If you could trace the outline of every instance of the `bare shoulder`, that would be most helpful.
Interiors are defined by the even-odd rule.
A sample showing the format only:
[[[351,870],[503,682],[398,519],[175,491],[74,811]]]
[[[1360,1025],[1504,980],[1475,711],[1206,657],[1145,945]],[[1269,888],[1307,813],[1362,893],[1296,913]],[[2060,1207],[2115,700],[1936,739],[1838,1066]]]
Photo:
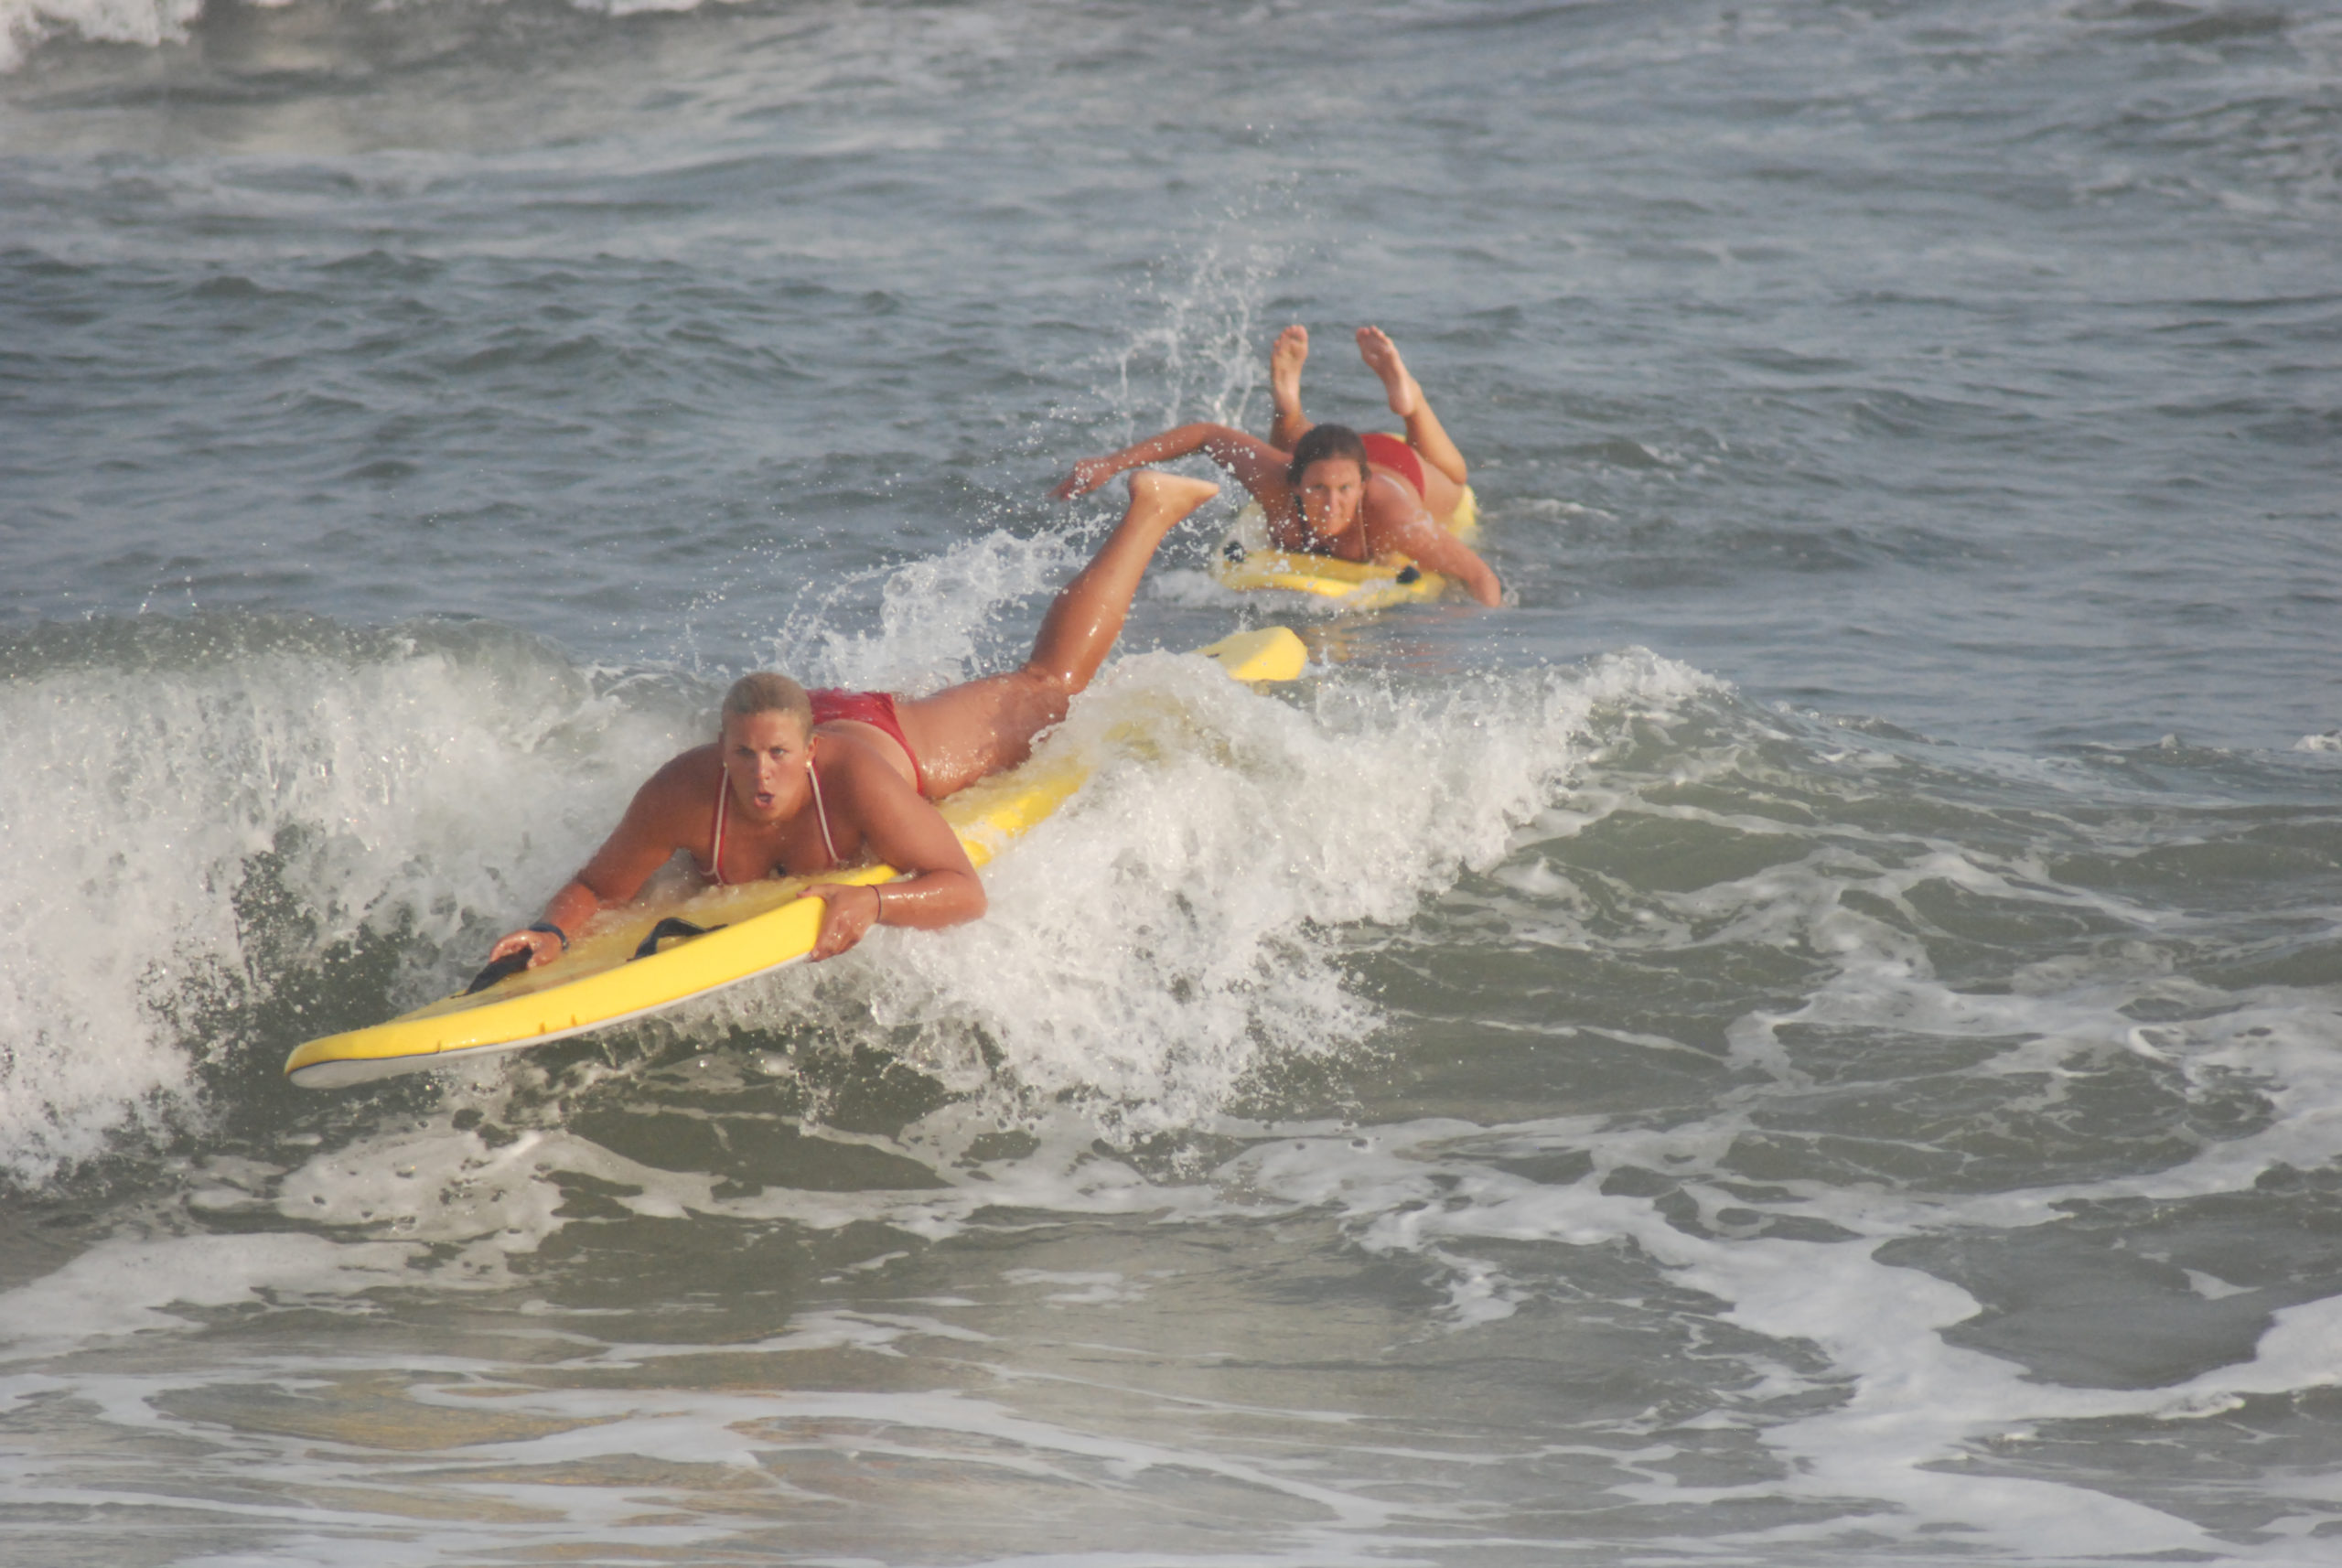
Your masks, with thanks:
[[[1391,525],[1412,521],[1419,518],[1428,525],[1432,521],[1423,500],[1409,483],[1391,470],[1378,464],[1370,464],[1365,496],[1361,504],[1372,520]]]
[[[710,802],[722,777],[720,748],[711,744],[684,752],[667,762],[639,788],[618,823],[577,877],[606,906],[631,899],[650,876],[677,848],[698,852],[704,846]]]
[[[1445,532],[1438,527],[1409,485],[1379,471],[1370,483],[1362,510],[1361,521],[1367,530],[1370,548],[1378,554],[1393,550],[1417,555],[1425,544],[1434,545]]]
[[[638,790],[629,815],[640,815],[663,822],[671,817],[704,813],[724,774],[720,747],[713,742],[683,751],[662,765]]]
[[[891,761],[863,731],[866,727],[857,723],[831,722],[814,727],[822,742],[819,763],[823,781],[838,787],[858,804],[871,799],[892,800],[897,796],[921,800]]]
[[[871,742],[851,734],[832,735],[817,730],[822,742],[816,766],[833,818],[860,836],[860,854],[910,874],[942,870],[972,873],[964,847],[937,807],[914,789]]]

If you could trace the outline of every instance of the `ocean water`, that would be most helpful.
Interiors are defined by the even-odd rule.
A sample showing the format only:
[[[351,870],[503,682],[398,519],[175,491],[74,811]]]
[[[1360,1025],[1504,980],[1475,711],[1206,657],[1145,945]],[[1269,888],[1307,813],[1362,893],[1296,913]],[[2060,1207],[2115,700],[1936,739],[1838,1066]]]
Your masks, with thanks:
[[[0,1560],[28,1564],[1820,1564],[2342,1562],[2342,16],[2303,0],[1724,0],[1473,4],[0,0]],[[446,1073],[321,1094],[284,1085],[287,1050],[444,993],[563,878],[745,669],[919,692],[1013,660],[1114,508],[1044,499],[1070,462],[1176,420],[1265,424],[1265,343],[1306,322],[1312,413],[1370,425],[1380,404],[1348,334],[1386,327],[1467,453],[1507,608],[1443,603],[1353,618],[1218,589],[1202,569],[1225,502],[1166,545],[1112,667],[1051,745],[1123,744],[1073,804],[988,869],[989,917],[945,934],[897,933],[643,1024]],[[1248,691],[1176,651],[1273,619],[1311,642],[1305,679]]]

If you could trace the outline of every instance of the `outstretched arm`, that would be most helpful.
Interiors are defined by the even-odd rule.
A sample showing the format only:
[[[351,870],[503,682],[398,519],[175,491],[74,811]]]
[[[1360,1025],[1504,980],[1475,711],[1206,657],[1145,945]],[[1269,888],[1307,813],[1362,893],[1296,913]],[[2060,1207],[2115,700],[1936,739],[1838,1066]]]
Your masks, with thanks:
[[[490,962],[524,949],[530,951],[530,968],[552,961],[599,910],[629,900],[684,841],[677,834],[679,811],[684,825],[701,812],[686,800],[681,773],[683,757],[666,765],[639,789],[620,822],[586,865],[547,902],[538,925],[556,928],[551,931],[532,929],[508,933],[489,950]]]
[[[1393,551],[1406,555],[1423,570],[1457,579],[1483,607],[1501,607],[1503,587],[1494,573],[1474,551],[1431,519],[1418,501],[1397,481],[1379,475],[1370,487],[1367,503],[1370,544],[1377,556]],[[1404,497],[1403,502],[1389,492]]]
[[[1202,452],[1238,480],[1257,499],[1267,505],[1284,491],[1288,454],[1239,430],[1220,424],[1200,423],[1183,425],[1104,456],[1078,461],[1069,476],[1051,492],[1054,499],[1066,499],[1091,492],[1127,469]]]
[[[866,856],[905,874],[901,879],[880,886],[819,883],[805,891],[828,905],[811,958],[818,961],[846,951],[877,924],[931,929],[975,919],[987,908],[986,894],[958,837],[938,811],[885,762],[854,746],[823,775],[833,785],[833,808],[859,829]]]

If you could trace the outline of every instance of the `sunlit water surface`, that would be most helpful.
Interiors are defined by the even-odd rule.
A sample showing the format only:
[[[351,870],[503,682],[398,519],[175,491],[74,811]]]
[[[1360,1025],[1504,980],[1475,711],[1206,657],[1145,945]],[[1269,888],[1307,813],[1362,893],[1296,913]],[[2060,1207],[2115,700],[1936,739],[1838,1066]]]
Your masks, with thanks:
[[[618,5],[0,0],[0,1554],[22,1563],[1758,1563],[2342,1562],[2342,636],[2341,21],[2310,4],[2017,3]],[[744,669],[919,692],[1013,658],[1112,509],[1043,499],[1070,461],[1179,419],[1264,423],[1263,345],[1289,320],[1313,327],[1312,412],[1377,421],[1350,328],[1389,328],[1467,451],[1509,609],[1440,604],[1348,619],[1226,594],[1202,570],[1223,506],[1166,549],[1113,668],[1051,744],[1112,755],[1074,803],[987,871],[991,916],[947,935],[897,933],[639,1026],[449,1073],[318,1095],[278,1078],[292,1046],[438,995],[558,883]],[[1305,630],[1310,674],[1252,692],[1172,651],[1274,618]]]

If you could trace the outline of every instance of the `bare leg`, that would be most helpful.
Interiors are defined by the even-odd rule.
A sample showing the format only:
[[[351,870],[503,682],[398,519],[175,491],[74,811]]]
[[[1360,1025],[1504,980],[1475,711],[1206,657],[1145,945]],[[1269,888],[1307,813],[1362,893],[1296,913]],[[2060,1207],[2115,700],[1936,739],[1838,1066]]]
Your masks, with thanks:
[[[1130,477],[1131,499],[1124,517],[1096,556],[1058,596],[1040,628],[1026,671],[1047,676],[1070,697],[1086,688],[1115,642],[1144,572],[1169,530],[1219,491],[1211,481],[1143,469]]]
[[[1095,556],[1058,595],[1043,620],[1031,656],[1020,670],[957,685],[926,698],[898,703],[898,716],[920,764],[930,798],[939,799],[1025,759],[1037,733],[1063,720],[1072,697],[1087,687],[1118,638],[1144,573],[1170,529],[1219,492],[1211,482],[1143,469],[1130,475],[1131,500],[1123,519]]]
[[[1391,411],[1404,421],[1408,441],[1419,456],[1460,488],[1468,482],[1466,462],[1445,432],[1389,338],[1378,327],[1360,328],[1357,335],[1362,360],[1384,384]]]
[[[1300,376],[1308,353],[1308,336],[1305,327],[1296,324],[1285,328],[1273,346],[1270,360],[1271,386],[1274,413],[1267,443],[1287,453],[1312,424],[1301,410]]]

